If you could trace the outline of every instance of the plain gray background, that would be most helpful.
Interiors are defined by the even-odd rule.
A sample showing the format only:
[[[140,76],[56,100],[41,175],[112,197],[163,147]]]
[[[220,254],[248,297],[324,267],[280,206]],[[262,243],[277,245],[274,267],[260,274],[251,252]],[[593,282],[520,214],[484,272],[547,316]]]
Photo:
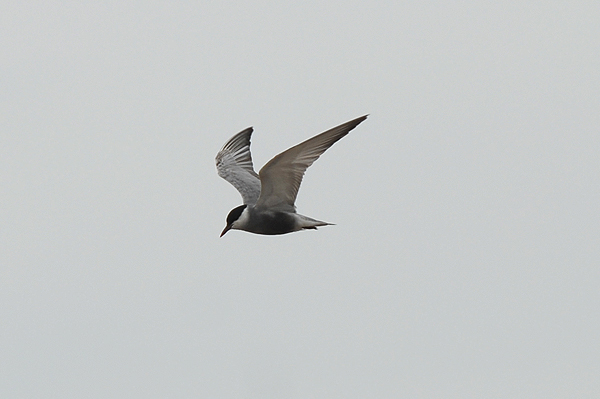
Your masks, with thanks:
[[[0,174],[0,398],[600,398],[600,188],[600,7],[597,1],[407,2],[6,2],[0,6],[1,91]],[[329,128],[366,113],[371,116],[324,155],[307,172],[297,202],[299,213],[338,224],[312,231],[267,238],[233,230],[219,240],[227,213],[242,202],[236,190],[215,174],[214,157],[227,138],[250,125],[255,127],[252,148],[256,170],[279,152]]]

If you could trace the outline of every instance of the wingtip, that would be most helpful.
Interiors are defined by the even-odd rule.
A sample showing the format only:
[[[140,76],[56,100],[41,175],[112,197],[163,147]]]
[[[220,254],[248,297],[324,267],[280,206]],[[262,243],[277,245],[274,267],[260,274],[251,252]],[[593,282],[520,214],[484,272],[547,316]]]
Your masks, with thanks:
[[[370,114],[366,114],[362,116],[361,116],[350,121],[349,123],[355,123],[357,125],[361,123],[368,118],[369,115],[370,117]]]
[[[354,128],[367,119],[367,117],[371,114],[366,114],[364,115],[359,117],[346,123],[351,126],[352,126],[350,130],[354,129]]]

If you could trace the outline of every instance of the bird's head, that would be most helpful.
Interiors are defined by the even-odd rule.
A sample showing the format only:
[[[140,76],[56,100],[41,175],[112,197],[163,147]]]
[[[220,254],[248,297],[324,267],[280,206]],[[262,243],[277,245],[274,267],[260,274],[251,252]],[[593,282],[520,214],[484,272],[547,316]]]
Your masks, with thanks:
[[[241,224],[243,220],[242,215],[247,206],[248,205],[240,205],[229,212],[227,217],[226,226],[220,235],[221,237],[228,231],[232,229],[239,229],[243,226]]]

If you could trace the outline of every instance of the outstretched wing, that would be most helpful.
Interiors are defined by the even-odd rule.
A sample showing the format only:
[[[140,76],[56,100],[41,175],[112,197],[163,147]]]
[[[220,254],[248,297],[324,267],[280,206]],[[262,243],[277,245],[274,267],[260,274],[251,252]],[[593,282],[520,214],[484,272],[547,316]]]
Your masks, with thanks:
[[[250,127],[233,136],[230,140],[226,142],[215,158],[218,175],[230,183],[238,190],[242,197],[244,204],[251,205],[255,204],[259,197],[261,189],[261,183],[257,174],[254,170],[250,150],[250,138],[254,129]]]
[[[295,212],[295,200],[306,169],[315,161],[330,147],[366,119],[368,114],[331,129],[305,141],[281,153],[268,162],[260,171],[261,192],[255,207],[260,208],[266,208],[292,212]]]

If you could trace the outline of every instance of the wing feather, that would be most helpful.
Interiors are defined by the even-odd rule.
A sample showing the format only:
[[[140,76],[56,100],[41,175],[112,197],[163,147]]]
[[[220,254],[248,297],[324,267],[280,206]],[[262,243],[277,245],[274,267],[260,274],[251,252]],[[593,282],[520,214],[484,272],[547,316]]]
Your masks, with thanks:
[[[368,115],[365,115],[331,129],[305,141],[281,153],[273,158],[260,170],[261,192],[256,204],[256,208],[264,208],[295,212],[295,201],[306,169],[315,161],[330,147],[366,119]]]
[[[233,136],[230,140],[226,142],[215,158],[218,175],[230,183],[238,190],[242,197],[244,204],[253,205],[257,202],[261,189],[261,185],[259,177],[253,167],[250,149],[250,140],[253,130],[252,126]]]

